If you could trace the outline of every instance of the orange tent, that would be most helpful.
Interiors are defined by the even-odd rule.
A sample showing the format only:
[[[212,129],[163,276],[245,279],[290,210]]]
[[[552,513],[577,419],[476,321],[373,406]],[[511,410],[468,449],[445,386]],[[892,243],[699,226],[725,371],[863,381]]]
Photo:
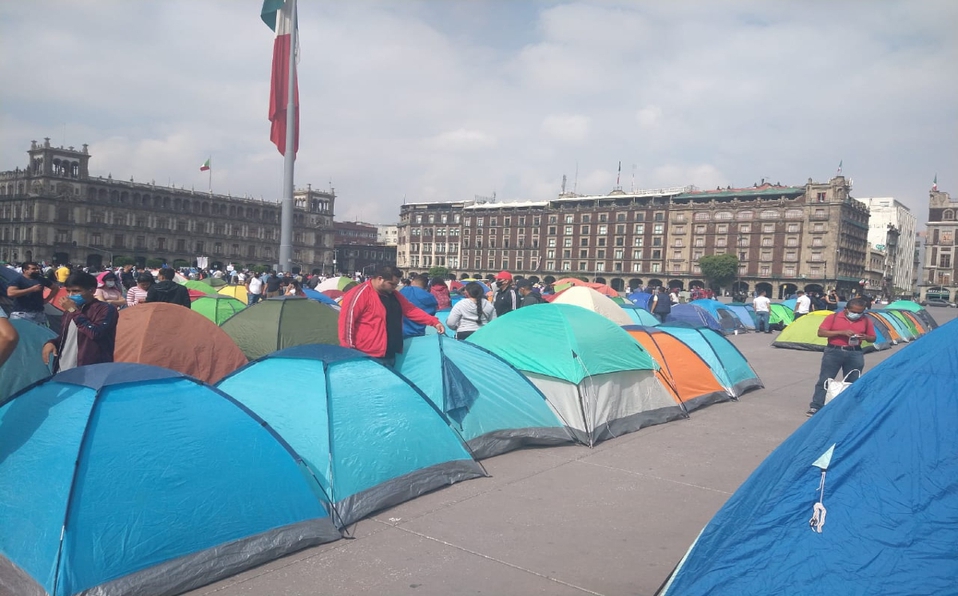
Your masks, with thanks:
[[[117,330],[114,357],[115,362],[128,362],[154,365],[174,370],[191,376],[213,385],[228,374],[247,364],[247,359],[232,339],[214,323],[202,315],[179,305],[164,303],[145,303],[120,311]]]
[[[622,327],[656,360],[660,367],[659,373],[661,382],[672,394],[674,398],[685,406],[688,411],[714,403],[731,400],[731,396],[716,378],[710,367],[693,349],[677,338],[656,328],[631,325]]]

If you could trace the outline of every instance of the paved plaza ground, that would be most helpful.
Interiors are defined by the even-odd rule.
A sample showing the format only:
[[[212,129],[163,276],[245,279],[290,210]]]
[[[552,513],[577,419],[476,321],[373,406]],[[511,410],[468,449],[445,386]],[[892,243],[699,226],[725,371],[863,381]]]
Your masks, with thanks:
[[[581,446],[516,451],[482,462],[490,476],[457,484],[371,516],[350,529],[355,538],[305,550],[190,593],[199,594],[267,596],[348,595],[397,595],[440,596],[464,594],[511,595],[653,595],[706,523],[754,469],[776,447],[806,420],[805,412],[817,377],[821,353],[771,348],[772,335],[750,333],[731,337],[764,381],[766,388],[746,394],[737,402],[720,403],[692,413],[691,418],[649,428],[599,444],[594,450]],[[865,355],[867,370],[904,347]],[[956,309],[928,309],[940,324],[955,319]]]

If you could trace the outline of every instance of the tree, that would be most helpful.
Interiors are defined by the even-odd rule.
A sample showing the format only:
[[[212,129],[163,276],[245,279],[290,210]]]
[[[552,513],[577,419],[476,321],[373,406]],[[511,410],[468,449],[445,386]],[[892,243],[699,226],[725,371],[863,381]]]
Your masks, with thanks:
[[[132,257],[120,256],[114,256],[112,264],[116,267],[121,267],[127,265],[135,265],[135,261]]]
[[[157,258],[151,258],[146,260],[146,268],[154,269],[161,268],[165,262],[161,259]]]
[[[710,287],[716,290],[727,285],[734,280],[737,275],[738,267],[738,259],[736,255],[732,254],[720,254],[718,255],[707,255],[698,259],[698,264],[704,277],[708,280]]]
[[[448,269],[444,267],[437,266],[429,269],[428,274],[430,278],[437,278],[446,279],[449,273]]]

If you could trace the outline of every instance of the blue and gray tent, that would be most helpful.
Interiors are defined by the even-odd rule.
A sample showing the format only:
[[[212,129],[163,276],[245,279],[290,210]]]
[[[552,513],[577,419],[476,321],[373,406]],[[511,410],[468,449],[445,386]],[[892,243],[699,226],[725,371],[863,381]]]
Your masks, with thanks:
[[[16,392],[36,382],[51,376],[51,367],[43,363],[41,356],[42,347],[49,340],[53,339],[57,336],[48,328],[23,319],[15,319],[10,322],[19,335],[19,341],[16,348],[4,365],[0,366],[0,403],[2,403]]]
[[[691,301],[689,304],[701,307],[709,312],[719,324],[723,333],[727,334],[731,334],[736,332],[743,333],[747,331],[743,321],[739,316],[726,305],[716,300],[704,299]]]
[[[711,329],[701,328],[673,327],[664,325],[657,328],[678,338],[690,347],[709,365],[721,384],[736,398],[748,391],[765,387],[762,382],[739,349],[721,334]]]
[[[182,593],[306,547],[338,539],[341,535],[329,518],[328,502],[317,482],[305,470],[298,455],[260,419],[218,390],[171,370],[139,364],[113,363],[72,368],[25,390],[0,407],[0,594],[67,596],[81,594],[153,596]]]
[[[652,297],[651,293],[640,291],[635,291],[627,295],[628,300],[641,309],[648,310],[650,301]]]
[[[679,304],[671,306],[671,311],[666,318],[665,326],[674,323],[685,324],[682,326],[689,326],[697,328],[706,328],[711,329],[720,333],[724,333],[724,329],[717,319],[707,310],[695,304]]]
[[[361,352],[331,345],[313,344],[282,349],[251,363],[220,381],[216,386],[260,416],[295,449],[329,496],[337,513],[336,522],[346,526],[372,513],[456,482],[485,475],[482,469],[431,402],[405,379]]]
[[[630,303],[624,303],[619,305],[633,321],[636,325],[647,326],[657,326],[661,323],[657,318],[646,310],[646,309]]]
[[[303,291],[305,297],[328,305],[334,307],[338,310],[339,308],[339,303],[321,292],[314,290],[315,289],[304,288]]]
[[[953,432],[958,409],[954,388],[958,382],[958,323],[952,322],[906,346],[869,371],[795,431],[748,478],[706,526],[661,591],[660,595],[708,594],[714,596],[753,594],[787,594],[791,595],[848,594],[878,596],[955,594],[958,575],[958,490],[954,489],[958,472],[958,433]]]
[[[406,339],[403,353],[397,357],[396,370],[417,386],[436,407],[444,413],[450,426],[463,438],[476,458],[483,459],[528,445],[555,445],[575,442],[573,436],[549,405],[544,395],[521,373],[501,358],[477,345],[434,334]]]
[[[730,304],[726,307],[731,310],[748,330],[756,330],[756,322],[753,305],[748,304]]]

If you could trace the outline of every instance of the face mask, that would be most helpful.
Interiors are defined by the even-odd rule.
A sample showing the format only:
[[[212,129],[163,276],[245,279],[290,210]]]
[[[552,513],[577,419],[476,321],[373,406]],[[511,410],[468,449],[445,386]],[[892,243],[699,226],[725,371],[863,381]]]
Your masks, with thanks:
[[[855,321],[859,319],[863,316],[863,313],[857,313],[847,312],[846,315],[847,318],[852,321]]]
[[[115,287],[115,282],[113,281],[106,281],[105,284],[105,286],[111,288]]]
[[[71,294],[67,297],[74,302],[78,308],[82,307],[85,302],[85,298],[79,294]]]

